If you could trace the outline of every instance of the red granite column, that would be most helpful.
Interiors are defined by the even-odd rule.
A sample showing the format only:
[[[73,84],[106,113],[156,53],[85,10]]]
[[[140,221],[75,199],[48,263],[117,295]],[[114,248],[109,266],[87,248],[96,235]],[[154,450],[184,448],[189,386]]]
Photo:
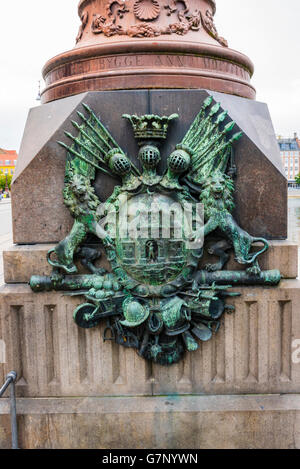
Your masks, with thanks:
[[[79,13],[82,23],[78,34],[76,48],[55,57],[46,64],[42,71],[47,85],[41,97],[44,103],[87,91],[137,89],[207,89],[244,97],[255,100],[255,91],[250,82],[253,71],[253,64],[246,56],[229,48],[225,39],[219,36],[214,21],[216,6],[214,0],[81,0],[79,4]]]

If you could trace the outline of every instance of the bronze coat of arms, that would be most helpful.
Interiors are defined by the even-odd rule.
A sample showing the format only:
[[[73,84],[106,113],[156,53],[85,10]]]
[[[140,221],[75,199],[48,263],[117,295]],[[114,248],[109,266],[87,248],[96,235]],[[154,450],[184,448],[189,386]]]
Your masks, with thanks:
[[[280,271],[261,271],[258,260],[260,255],[270,247],[265,239],[252,237],[237,224],[232,215],[234,207],[234,180],[236,172],[234,161],[234,145],[243,133],[235,131],[235,123],[229,121],[227,114],[210,96],[205,101],[186,135],[167,158],[167,170],[161,175],[158,170],[161,159],[160,145],[167,137],[169,127],[179,115],[163,116],[122,116],[130,121],[140,149],[138,156],[140,166],[127,156],[93,111],[85,104],[82,112],[78,112],[80,122],[73,122],[77,135],[66,133],[72,145],[60,142],[67,152],[64,200],[74,219],[74,224],[70,234],[48,253],[48,262],[54,267],[51,277],[33,276],[30,287],[37,292],[55,290],[86,299],[74,312],[74,319],[79,327],[88,328],[95,327],[102,321],[107,321],[103,340],[113,340],[123,346],[137,349],[139,355],[162,365],[172,365],[181,359],[185,351],[192,352],[198,349],[200,341],[207,341],[219,330],[222,313],[234,311],[227,299],[240,294],[232,291],[232,287],[238,285],[277,285],[281,278]],[[101,203],[93,187],[97,170],[120,180],[105,203]],[[110,272],[95,265],[101,256],[101,252],[85,243],[90,234],[96,236],[103,248],[111,267]],[[237,263],[245,267],[239,271],[225,270],[232,250]],[[204,252],[204,240],[208,252],[218,260],[198,268]],[[79,275],[74,261],[77,257],[91,274]]]

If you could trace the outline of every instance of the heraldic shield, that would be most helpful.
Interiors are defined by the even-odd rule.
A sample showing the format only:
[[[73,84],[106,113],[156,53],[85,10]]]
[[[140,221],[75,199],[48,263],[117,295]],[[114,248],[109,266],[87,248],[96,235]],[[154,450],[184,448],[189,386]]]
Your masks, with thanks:
[[[234,309],[226,300],[239,294],[230,289],[237,285],[277,285],[281,278],[279,270],[261,271],[257,258],[270,247],[265,239],[253,237],[237,225],[232,215],[234,208],[234,180],[236,173],[234,158],[234,146],[243,134],[235,131],[235,124],[210,96],[202,104],[200,111],[183,139],[166,159],[167,170],[161,175],[158,169],[162,158],[160,144],[167,139],[168,128],[179,115],[163,116],[150,115],[138,116],[123,115],[132,125],[135,137],[139,144],[138,165],[126,155],[95,113],[86,105],[78,114],[80,122],[72,122],[78,135],[66,134],[73,144],[59,142],[67,151],[64,201],[75,221],[70,234],[48,253],[48,262],[54,269],[50,277],[33,276],[29,284],[35,292],[57,290],[86,299],[74,312],[74,319],[79,327],[88,328],[95,327],[103,320],[107,322],[103,340],[112,340],[125,347],[135,348],[140,356],[162,365],[171,365],[178,362],[186,352],[198,350],[200,341],[208,341],[219,329],[224,312],[232,313]],[[110,197],[102,204],[93,187],[97,170],[120,180]],[[102,253],[87,243],[89,234],[96,236],[110,264],[109,271],[96,265]],[[225,269],[231,249],[234,253],[235,261],[244,268],[232,272]],[[218,261],[199,268],[205,248]],[[91,273],[79,275],[75,259],[79,260]]]

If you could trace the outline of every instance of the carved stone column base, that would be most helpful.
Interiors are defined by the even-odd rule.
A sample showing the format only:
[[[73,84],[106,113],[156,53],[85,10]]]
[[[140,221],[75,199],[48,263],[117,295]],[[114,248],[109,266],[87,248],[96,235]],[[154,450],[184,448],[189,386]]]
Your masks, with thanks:
[[[234,51],[205,44],[187,44],[180,47],[172,41],[160,41],[159,46],[155,48],[158,52],[153,52],[153,42],[144,42],[134,45],[134,54],[128,53],[128,45],[123,43],[116,43],[108,47],[104,44],[80,49],[63,54],[49,61],[44,69],[44,76],[46,83],[46,87],[42,95],[42,102],[45,103],[70,96],[89,91],[126,90],[151,88],[156,89],[207,89],[255,100],[256,92],[250,81],[253,70],[250,61],[243,55]]]
[[[42,71],[47,86],[41,95],[43,103],[89,91],[141,89],[149,88],[154,89],[197,89],[204,88],[247,98],[255,99],[256,93],[251,83],[254,67],[250,59],[242,53],[229,48],[226,40],[219,35],[213,20],[216,9],[215,0],[163,1],[132,0],[120,1],[94,0],[82,0],[79,5],[79,15],[82,22],[77,39],[76,47],[49,60]]]

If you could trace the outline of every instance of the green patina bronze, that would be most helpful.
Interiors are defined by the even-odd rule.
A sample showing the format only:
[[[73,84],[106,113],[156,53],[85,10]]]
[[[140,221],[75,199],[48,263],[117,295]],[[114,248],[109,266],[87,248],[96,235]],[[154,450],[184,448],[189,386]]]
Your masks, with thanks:
[[[277,285],[281,278],[279,270],[261,272],[257,258],[268,249],[268,242],[261,238],[252,237],[238,225],[232,216],[235,168],[233,154],[233,144],[242,136],[241,132],[234,133],[234,125],[211,97],[205,100],[199,113],[182,141],[167,159],[167,170],[161,175],[157,169],[161,159],[160,143],[167,138],[169,125],[179,116],[124,116],[131,124],[140,148],[138,156],[143,172],[129,159],[91,109],[84,104],[85,114],[78,112],[81,123],[73,122],[78,136],[66,133],[72,142],[71,146],[59,142],[67,151],[64,200],[74,219],[74,225],[69,235],[48,253],[48,261],[54,269],[50,277],[32,276],[30,284],[34,291],[64,291],[66,295],[84,296],[87,301],[74,310],[74,321],[84,329],[94,327],[104,320],[108,321],[103,340],[113,340],[123,346],[136,348],[141,356],[162,365],[170,365],[179,361],[186,350],[191,352],[198,349],[199,341],[208,341],[220,326],[220,319],[225,311],[232,312],[234,307],[226,304],[226,299],[240,294],[229,291],[233,285]],[[119,178],[119,182],[106,202],[102,205],[93,187],[97,171]],[[111,266],[111,273],[94,265],[101,255],[99,250],[84,244],[89,234],[96,236],[101,242]],[[204,205],[203,225],[194,230],[193,207],[197,201]],[[199,241],[203,236],[209,253],[219,260],[198,269],[205,248]],[[224,269],[230,250],[234,251],[236,261],[245,269],[232,272]],[[91,274],[79,275],[74,261],[77,257]],[[254,250],[254,243],[258,243],[263,246]],[[164,232],[169,218],[168,235]]]

